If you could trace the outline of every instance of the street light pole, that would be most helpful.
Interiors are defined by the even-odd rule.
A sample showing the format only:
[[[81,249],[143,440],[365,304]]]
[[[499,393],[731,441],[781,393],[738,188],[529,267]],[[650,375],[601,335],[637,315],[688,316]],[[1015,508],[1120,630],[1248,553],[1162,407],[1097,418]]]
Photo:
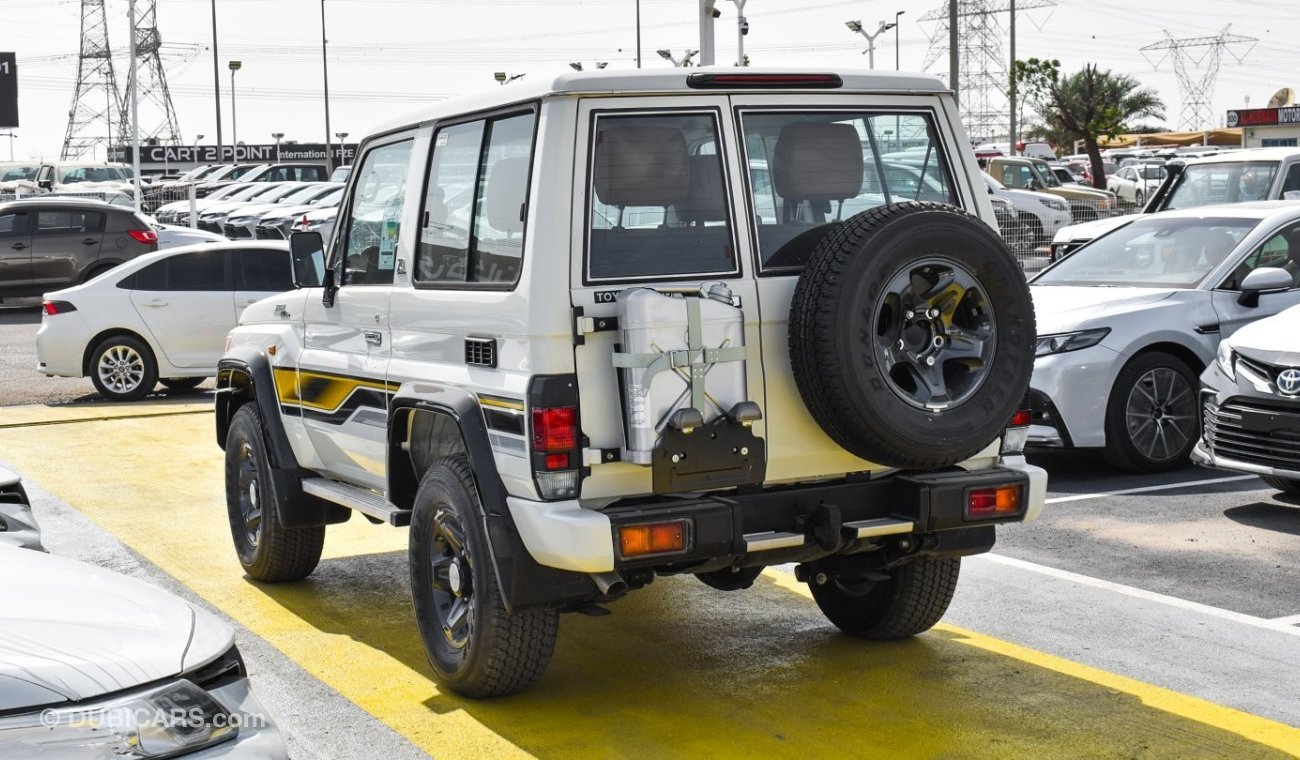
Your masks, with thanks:
[[[345,132],[338,132],[334,134],[339,140],[339,153],[340,165],[345,159],[345,153],[344,142],[349,133]]]
[[[281,141],[285,134],[281,132],[276,132],[271,135],[275,141],[276,151],[276,163],[281,163],[280,146]]]
[[[321,24],[322,58],[325,116],[325,127],[327,142],[327,169],[332,173],[334,166],[333,158],[328,149],[330,131],[330,113],[328,79],[327,45],[326,32],[325,0],[321,0]]]
[[[1013,156],[1017,155],[1018,129],[1017,118],[1017,86],[1015,70],[1016,52],[1016,0],[1010,0],[1009,7],[1009,40],[1010,58],[1009,107],[1009,130],[1010,154]]]
[[[744,13],[744,6],[748,0],[730,0],[737,6],[737,23],[738,45],[737,61],[736,67],[745,67],[744,43],[744,39],[748,32],[748,23]]]
[[[868,54],[869,58],[869,68],[874,70],[874,60],[875,40],[887,30],[897,27],[896,23],[887,23],[881,20],[875,33],[867,33],[861,22],[856,20],[845,22],[847,28],[862,35],[868,42],[868,49],[864,53]]]
[[[9,138],[9,159],[12,163],[14,159],[14,151],[13,142],[16,135],[13,131],[2,133],[0,133],[0,136],[5,136]]]
[[[894,26],[896,41],[895,51],[896,53],[896,71],[901,71],[900,56],[901,47],[900,42],[900,31],[899,20],[901,16],[905,14],[905,11],[896,11]]]
[[[636,60],[638,69],[642,68],[641,26],[640,0],[636,0]]]
[[[231,89],[232,139],[232,162],[238,162],[237,149],[238,144],[237,135],[237,115],[235,81],[235,72],[239,70],[242,66],[242,62],[237,60],[232,60],[227,64],[231,73]]]
[[[135,0],[129,0],[128,13],[130,30],[129,51],[130,61],[129,90],[131,109],[133,158],[133,198],[134,208],[138,213],[141,209],[140,157],[139,126],[138,122],[137,33],[138,23]]]
[[[222,163],[222,122],[220,102],[219,73],[219,60],[217,40],[216,0],[211,0],[213,44],[214,95],[217,151],[217,163]]]

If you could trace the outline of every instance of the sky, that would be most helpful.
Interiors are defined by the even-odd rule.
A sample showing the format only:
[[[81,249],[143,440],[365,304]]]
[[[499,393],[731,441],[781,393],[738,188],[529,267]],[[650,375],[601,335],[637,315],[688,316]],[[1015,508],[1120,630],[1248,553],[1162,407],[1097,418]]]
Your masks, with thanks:
[[[628,69],[636,66],[636,0],[324,0],[328,38],[331,129],[348,132],[351,143],[388,118],[444,98],[495,87],[494,71],[537,78],[567,71],[571,61]],[[1228,109],[1263,105],[1281,86],[1300,87],[1300,5],[1293,0],[1144,0],[1057,0],[1056,6],[1020,12],[1017,24],[1017,58],[1057,58],[1067,72],[1090,62],[1132,76],[1164,98],[1169,127],[1177,127],[1183,103],[1172,61],[1138,49],[1166,39],[1166,31],[1177,39],[1217,35],[1230,23],[1232,33],[1259,39],[1255,45],[1233,45],[1223,57],[1212,102],[1216,125]],[[325,140],[320,28],[322,0],[216,0],[224,139],[230,140],[230,59],[242,61],[235,79],[239,141],[270,144],[273,131],[302,143]],[[753,65],[867,68],[866,40],[845,28],[845,20],[859,20],[870,30],[902,10],[897,51],[903,70],[923,70],[934,24],[920,21],[940,0],[747,0],[745,50]],[[15,159],[56,158],[62,145],[75,81],[80,32],[80,0],[0,0],[0,50],[18,54],[20,125],[12,142],[0,132],[0,160],[7,159],[11,142]],[[215,143],[211,0],[157,0],[157,17],[169,83],[184,142]],[[698,46],[697,0],[640,0],[642,66],[669,67],[654,51],[664,47],[677,56]],[[105,0],[119,83],[126,83],[127,0]],[[723,15],[716,21],[717,62],[736,60],[735,0],[716,0]],[[876,68],[894,68],[895,31],[876,39]],[[927,70],[946,72],[946,55]],[[1208,48],[1190,50],[1192,67]],[[1021,7],[1051,0],[1021,0]]]

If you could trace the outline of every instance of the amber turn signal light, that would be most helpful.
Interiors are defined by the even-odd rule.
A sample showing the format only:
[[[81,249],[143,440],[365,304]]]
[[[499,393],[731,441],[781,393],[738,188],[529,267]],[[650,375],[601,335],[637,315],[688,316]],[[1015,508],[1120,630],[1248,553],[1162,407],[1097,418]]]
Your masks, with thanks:
[[[986,518],[1004,516],[1014,514],[1020,510],[1021,502],[1021,487],[1017,485],[996,486],[998,487],[974,489],[969,492],[966,514],[968,518]]]
[[[619,544],[621,556],[627,558],[659,554],[683,553],[687,547],[687,520],[675,520],[668,522],[619,527]]]

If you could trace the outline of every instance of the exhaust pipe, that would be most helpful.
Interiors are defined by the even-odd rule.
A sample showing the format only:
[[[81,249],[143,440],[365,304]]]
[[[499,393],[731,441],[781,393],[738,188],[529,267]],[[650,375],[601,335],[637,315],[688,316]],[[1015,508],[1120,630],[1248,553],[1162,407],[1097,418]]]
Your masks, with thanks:
[[[604,595],[616,595],[625,593],[628,589],[626,582],[618,572],[593,573],[589,574],[601,593]]]

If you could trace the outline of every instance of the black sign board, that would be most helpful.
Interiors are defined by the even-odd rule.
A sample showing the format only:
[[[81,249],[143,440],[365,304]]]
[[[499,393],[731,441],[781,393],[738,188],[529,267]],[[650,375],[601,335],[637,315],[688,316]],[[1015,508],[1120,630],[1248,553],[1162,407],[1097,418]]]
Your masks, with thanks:
[[[1300,124],[1300,107],[1293,107],[1231,110],[1227,112],[1227,127],[1245,127],[1287,125],[1293,125]]]
[[[18,96],[16,54],[0,52],[0,128],[15,128],[19,126],[17,97]]]
[[[185,146],[181,145],[140,145],[140,160],[142,164],[159,165],[170,163],[186,164],[253,163],[277,163],[277,149],[274,144],[264,145],[222,145],[220,155],[216,145]],[[335,165],[351,162],[355,156],[357,144],[332,145],[300,143],[281,144],[278,150],[278,162],[307,162],[325,164],[328,151],[332,155]],[[110,160],[129,163],[133,161],[132,147],[113,147]]]

